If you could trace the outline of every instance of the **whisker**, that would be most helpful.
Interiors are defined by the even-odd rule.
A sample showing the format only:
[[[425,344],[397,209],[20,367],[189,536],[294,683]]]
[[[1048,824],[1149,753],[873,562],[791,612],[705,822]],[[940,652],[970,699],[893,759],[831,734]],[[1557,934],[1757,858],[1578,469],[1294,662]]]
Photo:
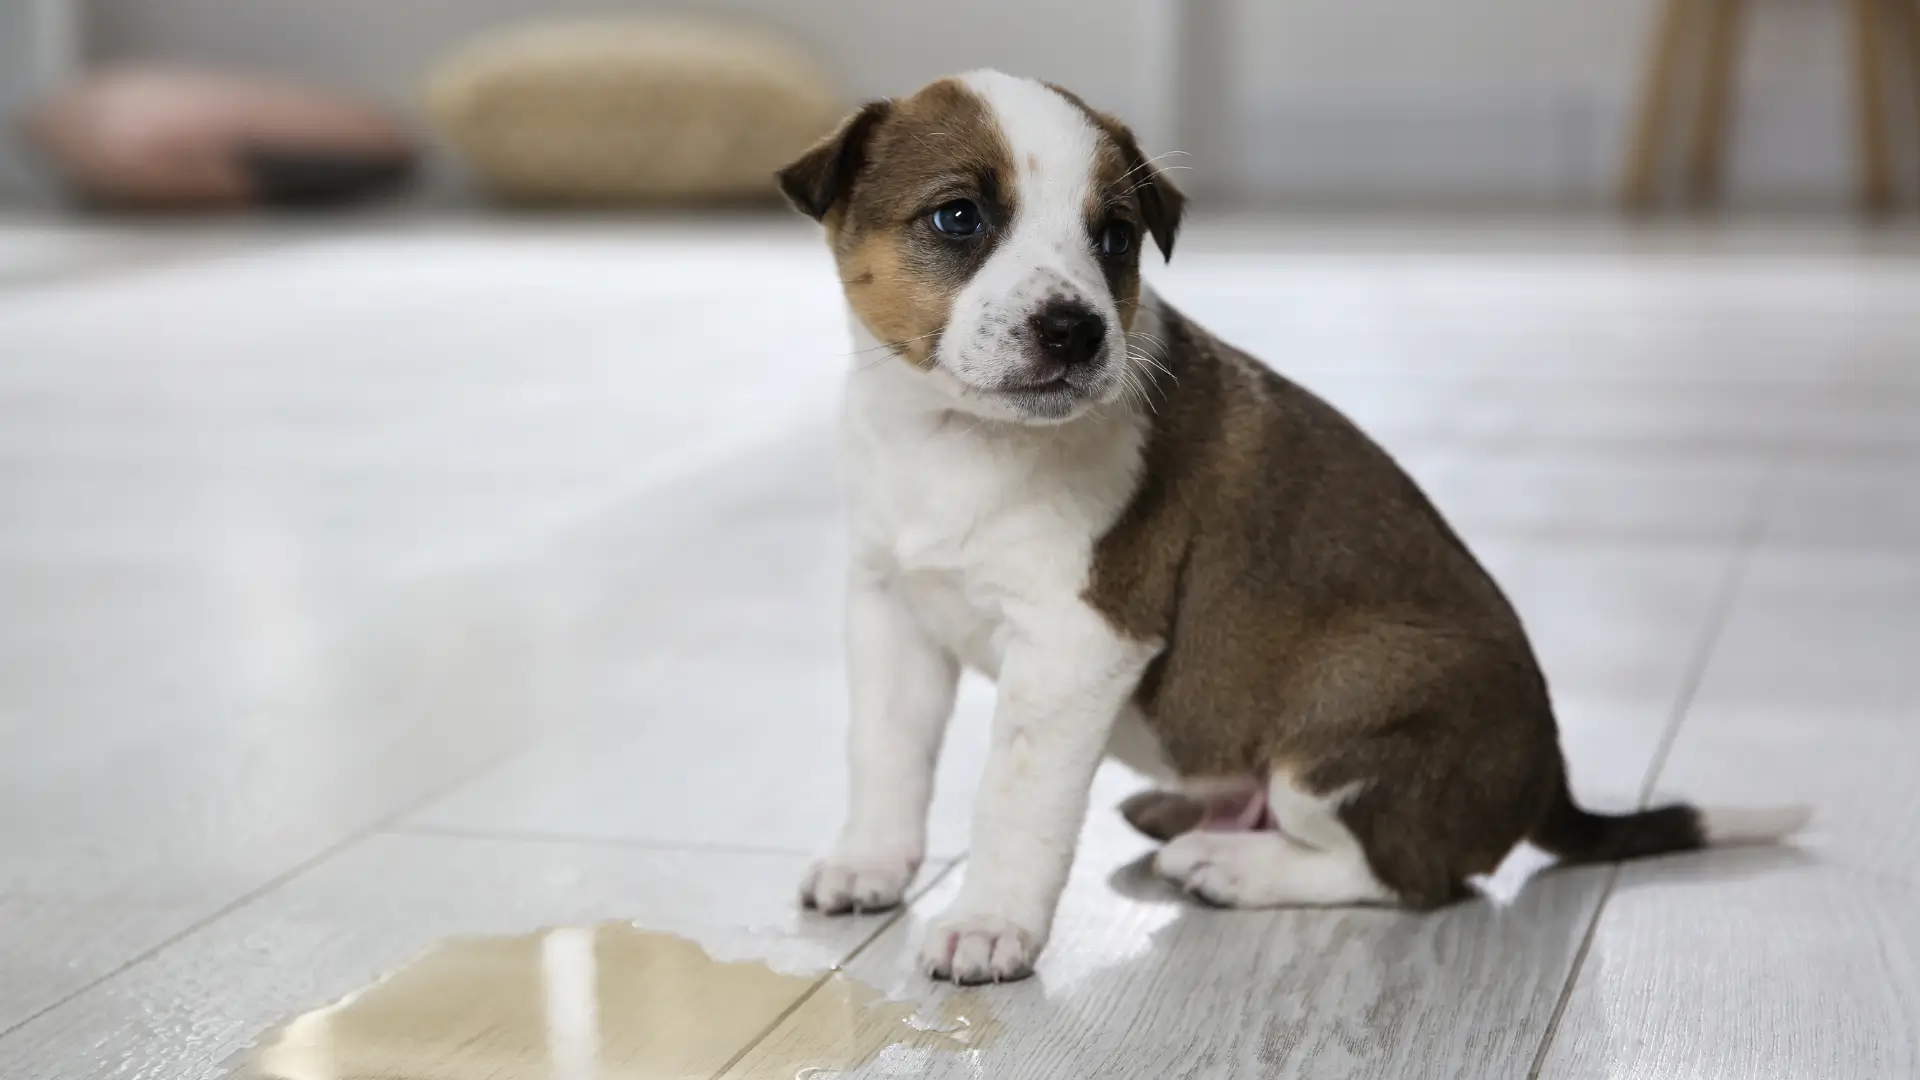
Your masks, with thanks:
[[[1136,405],[1145,405],[1148,410],[1157,414],[1157,409],[1152,402],[1147,381],[1142,378],[1142,373],[1134,363],[1123,363],[1120,369],[1120,376],[1124,395]],[[1128,350],[1125,355],[1129,361],[1138,359],[1132,351]]]
[[[1160,167],[1156,172],[1163,173],[1177,171],[1193,171],[1196,167],[1187,165],[1168,165]],[[1130,190],[1134,190],[1153,182],[1153,176],[1140,178]],[[1116,187],[1128,178],[1123,176],[1110,183],[1109,187]]]
[[[1137,348],[1130,341],[1127,346],[1128,354],[1150,365],[1171,379],[1177,384],[1179,380],[1177,376],[1165,362],[1165,357],[1155,357],[1144,348]],[[1160,349],[1163,354],[1167,351],[1163,344]]]
[[[1107,195],[1107,202],[1112,203],[1124,199],[1153,184],[1154,180],[1152,177],[1145,177],[1124,191]],[[1190,166],[1169,166],[1162,172],[1190,169]]]
[[[1164,351],[1169,347],[1166,340],[1146,330],[1136,329],[1128,331],[1126,335],[1129,339],[1138,338],[1154,345]]]
[[[1146,355],[1129,350],[1127,355],[1130,359],[1147,364],[1165,374],[1177,384],[1178,380],[1170,371]],[[1158,391],[1163,401],[1169,399],[1166,389],[1160,385],[1158,379],[1150,369],[1141,373],[1146,384],[1152,391]]]
[[[1129,375],[1135,387],[1135,391],[1138,402],[1145,405],[1149,412],[1158,416],[1158,409],[1152,400],[1150,383],[1140,378],[1138,373],[1134,372]]]
[[[1171,378],[1175,378],[1174,373],[1164,360],[1141,348],[1138,352],[1140,360],[1159,372]]]
[[[1116,186],[1140,170],[1149,168],[1171,156],[1190,156],[1187,152],[1179,150],[1171,150],[1144,160],[1115,179],[1109,186]],[[1187,166],[1169,166],[1168,168],[1183,167]]]
[[[1144,349],[1135,349],[1130,346],[1128,350],[1140,359],[1171,378],[1174,374],[1161,357],[1156,357]]]

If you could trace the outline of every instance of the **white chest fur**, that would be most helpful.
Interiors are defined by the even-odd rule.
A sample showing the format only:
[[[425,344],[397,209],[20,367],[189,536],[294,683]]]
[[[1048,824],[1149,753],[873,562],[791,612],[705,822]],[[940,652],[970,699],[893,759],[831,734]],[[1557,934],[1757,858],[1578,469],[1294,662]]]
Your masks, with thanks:
[[[855,572],[875,575],[905,600],[929,634],[969,665],[995,677],[1009,636],[1021,632],[1025,618],[1075,601],[1087,583],[1094,544],[1123,510],[1138,481],[1146,425],[1131,413],[1087,417],[1061,426],[1034,427],[988,422],[953,412],[949,401],[904,362],[863,360],[849,377],[842,427],[842,466],[846,480]],[[856,321],[854,338],[861,347],[878,346]]]

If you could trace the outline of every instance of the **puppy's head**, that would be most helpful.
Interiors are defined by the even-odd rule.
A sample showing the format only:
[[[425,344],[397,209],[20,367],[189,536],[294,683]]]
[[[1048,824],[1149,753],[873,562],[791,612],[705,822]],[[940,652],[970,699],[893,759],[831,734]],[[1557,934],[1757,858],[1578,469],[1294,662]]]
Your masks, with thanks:
[[[952,397],[956,407],[978,415],[1030,423],[1057,423],[1122,396],[1134,378],[1126,338],[1139,308],[1141,252],[1147,237],[1169,258],[1185,201],[1120,123],[1056,87],[989,71],[941,80],[906,98],[870,103],[779,175],[781,186],[797,207],[825,224],[850,306],[870,333]]]

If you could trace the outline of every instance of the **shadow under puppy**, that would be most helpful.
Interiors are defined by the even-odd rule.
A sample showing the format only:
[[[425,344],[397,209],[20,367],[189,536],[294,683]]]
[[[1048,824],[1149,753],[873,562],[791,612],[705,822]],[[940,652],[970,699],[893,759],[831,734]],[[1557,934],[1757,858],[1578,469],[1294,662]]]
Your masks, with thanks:
[[[935,761],[963,664],[997,680],[998,701],[964,880],[951,907],[933,922],[920,955],[929,973],[967,983],[1024,977],[1048,936],[1100,758],[1113,753],[1167,787],[1127,806],[1134,824],[1166,840],[1155,869],[1216,905],[1393,903],[1427,909],[1459,898],[1524,838],[1570,861],[1611,860],[1784,835],[1805,821],[1805,810],[1705,811],[1682,805],[1617,816],[1588,813],[1571,801],[1546,686],[1516,612],[1437,511],[1389,456],[1329,405],[1201,329],[1143,287],[1138,264],[1147,238],[1170,258],[1185,200],[1123,125],[1058,87],[986,70],[936,82],[905,98],[867,104],[779,177],[788,198],[824,225],[849,304],[855,349],[841,429],[852,555],[846,609],[851,702],[849,815],[836,845],[802,883],[804,902],[829,914],[897,905],[921,862]]]

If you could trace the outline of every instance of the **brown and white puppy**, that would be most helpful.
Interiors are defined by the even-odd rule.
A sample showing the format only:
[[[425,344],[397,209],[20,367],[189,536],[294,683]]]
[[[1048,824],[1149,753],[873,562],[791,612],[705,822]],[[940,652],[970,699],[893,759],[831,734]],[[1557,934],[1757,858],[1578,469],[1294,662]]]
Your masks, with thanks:
[[[1453,901],[1524,839],[1572,861],[1611,860],[1786,834],[1805,820],[1804,810],[1704,812],[1682,805],[1623,815],[1590,814],[1571,801],[1545,683],[1514,610],[1431,504],[1384,452],[1328,405],[1197,327],[1142,287],[1138,264],[1145,237],[1170,256],[1184,199],[1123,126],[1057,87],[980,71],[865,107],[779,177],[792,202],[824,224],[849,300],[856,348],[842,425],[853,555],[846,607],[852,702],[850,811],[836,847],[805,879],[803,900],[829,913],[896,905],[921,861],[934,764],[963,664],[997,680],[998,702],[962,888],[924,942],[927,971],[968,983],[1026,976],[1048,935],[1099,760],[1111,752],[1168,786],[1127,805],[1129,820],[1166,841],[1155,867],[1207,901],[1234,906],[1396,902],[1423,909]]]

